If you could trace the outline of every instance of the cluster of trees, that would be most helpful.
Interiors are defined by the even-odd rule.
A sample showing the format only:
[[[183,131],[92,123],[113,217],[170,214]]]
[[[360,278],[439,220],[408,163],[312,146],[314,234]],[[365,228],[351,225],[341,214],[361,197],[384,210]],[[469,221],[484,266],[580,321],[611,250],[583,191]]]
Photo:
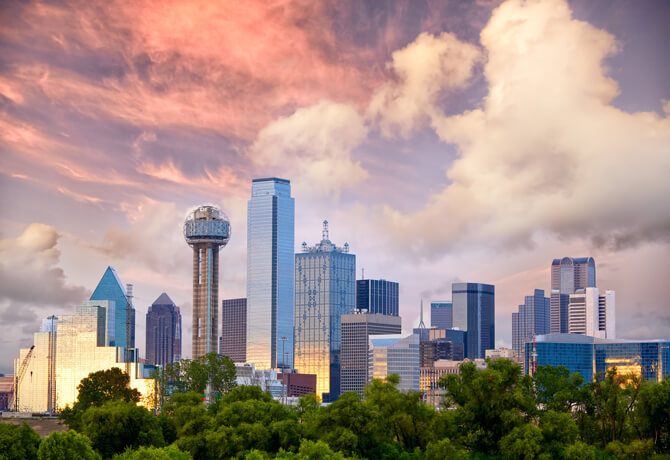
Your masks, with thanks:
[[[195,386],[188,383],[197,380],[183,373],[165,379],[163,386],[171,391],[157,415],[138,405],[136,395],[128,388],[128,376],[113,370],[92,374],[80,384],[78,402],[62,415],[71,430],[65,433],[55,433],[41,442],[28,426],[0,426],[0,458],[8,451],[7,458],[217,459],[222,458],[267,459],[336,459],[359,458],[389,459],[542,458],[588,459],[623,458],[670,458],[670,378],[658,384],[619,374],[613,368],[601,381],[589,383],[561,367],[540,367],[532,378],[523,374],[519,365],[503,359],[489,362],[488,369],[478,369],[471,363],[462,364],[460,375],[448,375],[440,381],[445,391],[442,411],[423,403],[420,393],[398,391],[398,376],[390,376],[387,381],[373,381],[366,389],[364,398],[355,393],[345,393],[334,403],[323,407],[313,394],[302,398],[295,407],[284,406],[256,386],[234,386],[227,377],[228,386],[218,386],[219,397],[210,405],[203,404],[202,382]],[[9,449],[29,449],[24,457],[18,456]]]

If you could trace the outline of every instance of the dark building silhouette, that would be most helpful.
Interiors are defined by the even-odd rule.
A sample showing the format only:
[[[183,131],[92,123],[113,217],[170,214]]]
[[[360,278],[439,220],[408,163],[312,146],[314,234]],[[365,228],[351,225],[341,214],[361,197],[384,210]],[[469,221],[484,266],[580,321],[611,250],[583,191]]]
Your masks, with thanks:
[[[493,285],[478,283],[452,283],[453,327],[466,332],[465,349],[466,357],[472,359],[485,357],[485,350],[495,348],[495,289]]]
[[[237,298],[235,299],[227,299],[222,301],[221,327],[222,335],[220,339],[219,355],[227,356],[236,363],[245,363],[247,354],[246,352],[247,342],[247,298]]]
[[[399,283],[385,280],[360,279],[356,281],[356,309],[363,313],[389,315],[390,316],[398,316],[399,312]]]
[[[146,317],[146,358],[148,364],[163,365],[181,360],[181,317],[179,308],[174,303],[166,293],[162,293],[149,308]]]

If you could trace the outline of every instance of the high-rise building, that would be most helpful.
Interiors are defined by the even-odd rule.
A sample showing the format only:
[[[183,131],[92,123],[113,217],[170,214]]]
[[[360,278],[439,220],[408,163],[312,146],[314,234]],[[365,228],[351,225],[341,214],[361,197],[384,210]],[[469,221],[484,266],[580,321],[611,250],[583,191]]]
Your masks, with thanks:
[[[550,299],[544,296],[544,290],[535,289],[533,296],[525,296],[524,304],[518,306],[518,312],[512,313],[512,335],[513,349],[517,356],[522,358],[524,351],[524,343],[536,336],[550,333]]]
[[[193,250],[193,310],[192,333],[192,357],[195,359],[208,353],[217,351],[218,333],[218,295],[219,273],[219,248],[226,245],[230,237],[230,223],[224,213],[214,206],[205,205],[196,208],[188,214],[184,224],[184,236],[186,241]]]
[[[162,293],[153,303],[148,309],[146,316],[146,359],[148,364],[157,365],[163,365],[179,361],[181,357],[181,319],[180,310],[166,293]]]
[[[303,252],[295,255],[295,367],[300,373],[317,374],[317,395],[321,396],[324,402],[336,400],[340,393],[341,316],[352,313],[355,307],[355,263],[355,255],[349,253],[348,243],[339,248],[328,239],[328,222],[324,220],[324,228],[321,242],[312,247],[303,242]]]
[[[466,357],[472,359],[485,357],[485,349],[495,349],[495,286],[479,283],[452,283],[453,326],[466,332]]]
[[[601,296],[597,287],[588,287],[584,289],[579,289],[569,297],[568,318],[569,325],[568,332],[572,334],[582,334],[596,337],[613,339],[616,338],[615,327],[615,292],[610,290],[606,291],[606,294]]]
[[[534,341],[525,344],[526,350],[525,356],[527,373],[533,374],[539,366],[549,365],[556,366],[565,366],[572,373],[580,373],[588,383],[595,378],[602,380],[609,368],[616,367],[619,374],[633,374],[641,377],[646,380],[652,380],[660,382],[670,374],[670,341],[664,340],[626,340],[604,339],[586,335],[574,334],[552,334],[536,337]]]
[[[356,309],[362,311],[372,314],[378,314],[394,316],[398,316],[399,312],[399,283],[385,280],[379,280],[363,279],[356,282]]]
[[[553,259],[551,267],[551,289],[550,298],[551,305],[550,309],[551,313],[550,328],[551,333],[568,333],[568,310],[569,296],[579,289],[596,286],[596,271],[595,262],[592,257],[585,257],[577,258],[565,257],[561,259]]]
[[[369,338],[373,335],[401,334],[401,318],[397,316],[380,314],[354,313],[341,316],[341,366],[340,389],[341,393],[355,391],[362,395],[365,386],[371,379],[369,371],[369,361],[370,353]]]
[[[414,333],[406,337],[387,337],[371,338],[372,346],[372,358],[370,362],[370,373],[373,378],[384,379],[392,374],[396,374],[401,378],[397,388],[403,391],[419,391],[420,385],[420,339],[419,334]]]
[[[131,301],[132,295],[122,283],[114,267],[108,266],[104,274],[90,298],[94,305],[101,301],[105,301],[106,311],[107,316],[106,321],[107,332],[105,345],[121,347],[127,350],[134,349],[135,345],[134,341],[135,311]]]
[[[431,304],[431,327],[439,329],[453,329],[453,306],[452,302],[446,301],[433,301]]]
[[[222,300],[222,319],[221,323],[222,327],[219,354],[223,355],[228,357],[236,363],[246,363],[247,325],[247,298],[235,298]]]
[[[246,353],[248,362],[254,363],[257,369],[293,368],[294,286],[294,200],[291,196],[290,180],[275,178],[262,178],[252,180],[251,198],[248,202],[247,229],[247,344]]]

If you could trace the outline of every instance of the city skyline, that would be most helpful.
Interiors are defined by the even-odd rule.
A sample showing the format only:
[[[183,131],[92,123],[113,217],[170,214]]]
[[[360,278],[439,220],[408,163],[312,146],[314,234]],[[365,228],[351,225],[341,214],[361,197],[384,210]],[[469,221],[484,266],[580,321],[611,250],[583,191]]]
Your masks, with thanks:
[[[332,240],[351,243],[365,277],[399,282],[399,311],[406,334],[418,323],[419,300],[451,300],[451,283],[472,280],[496,286],[496,346],[512,347],[511,315],[522,297],[537,288],[550,295],[550,262],[560,256],[592,256],[597,262],[598,287],[616,291],[617,338],[650,339],[670,337],[670,212],[666,203],[670,188],[664,172],[670,167],[670,64],[665,57],[670,36],[664,21],[670,13],[668,2],[544,1],[398,3],[382,8],[358,2],[302,7],[293,3],[237,7],[229,5],[156,9],[143,2],[97,8],[64,2],[4,2],[0,13],[15,20],[0,22],[0,155],[0,347],[0,372],[10,373],[19,349],[30,345],[45,316],[68,314],[90,297],[105,268],[113,265],[123,281],[134,285],[136,344],[143,355],[146,307],[164,290],[182,308],[184,338],[192,331],[192,256],[183,241],[181,226],[189,208],[213,202],[229,215],[233,232],[222,255],[219,299],[246,296],[246,209],[253,178],[281,176],[291,181],[295,207],[295,253],[303,241],[313,241],[323,219],[333,222]],[[192,356],[191,340],[183,340],[183,357]]]

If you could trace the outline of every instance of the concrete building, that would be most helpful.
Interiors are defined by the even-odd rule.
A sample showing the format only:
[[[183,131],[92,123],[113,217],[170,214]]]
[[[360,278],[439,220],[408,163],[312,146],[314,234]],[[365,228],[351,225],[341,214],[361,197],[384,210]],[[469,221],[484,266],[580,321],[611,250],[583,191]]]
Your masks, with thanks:
[[[247,332],[247,298],[237,298],[235,299],[227,299],[222,301],[221,332],[219,354],[227,356],[236,363],[243,363],[247,362],[246,356]]]
[[[300,373],[317,374],[317,394],[325,402],[335,401],[340,393],[340,383],[341,319],[342,315],[353,313],[355,305],[355,255],[349,253],[348,243],[339,248],[328,239],[328,222],[324,220],[324,225],[321,242],[312,247],[303,242],[303,252],[295,255],[295,367]]]
[[[166,293],[162,293],[152,304],[148,309],[146,316],[146,360],[148,364],[155,365],[163,365],[175,362],[181,359],[182,324],[180,310]]]
[[[432,366],[420,368],[420,390],[424,396],[424,401],[436,408],[440,408],[442,396],[446,393],[445,389],[441,388],[439,384],[441,378],[451,374],[460,374],[460,365],[466,362],[472,362],[466,358],[465,360],[439,360],[434,362]],[[487,365],[484,359],[476,359],[474,362],[478,369],[485,369]]]
[[[470,359],[484,358],[485,350],[495,348],[495,286],[479,283],[452,283],[453,312],[453,327],[466,332],[466,357]]]
[[[193,360],[218,349],[218,299],[219,277],[219,249],[228,243],[230,236],[230,222],[223,212],[214,206],[204,205],[189,212],[184,224],[184,236],[186,241],[193,250],[193,310],[192,333],[192,354]]]
[[[365,386],[371,379],[369,365],[370,353],[369,336],[401,333],[401,318],[397,316],[392,316],[381,314],[355,313],[341,316],[341,364],[340,389],[341,393],[355,391],[362,395]]]
[[[605,295],[601,296],[597,287],[590,287],[583,289],[578,289],[574,294],[570,295],[568,312],[569,316],[568,322],[569,326],[568,331],[571,334],[582,334],[602,338],[608,338],[612,339],[616,338],[615,329],[616,325],[615,308],[615,291],[607,290]]]

